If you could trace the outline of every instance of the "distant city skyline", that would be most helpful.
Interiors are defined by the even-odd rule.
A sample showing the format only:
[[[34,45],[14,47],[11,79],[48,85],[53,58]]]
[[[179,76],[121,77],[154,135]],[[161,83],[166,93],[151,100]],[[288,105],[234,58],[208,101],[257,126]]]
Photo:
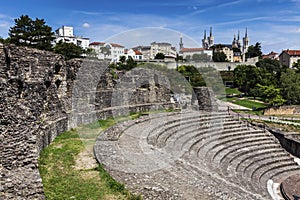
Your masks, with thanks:
[[[20,1],[12,0],[2,2],[0,10],[0,36],[6,38],[9,28],[14,25],[14,19],[26,14],[33,18],[41,18],[45,19],[46,23],[53,28],[53,31],[63,25],[74,27],[74,34],[89,37],[91,42],[96,41],[104,41],[110,38],[129,48],[134,44],[145,45],[155,41],[160,42],[168,42],[178,47],[179,38],[181,33],[184,35],[183,41],[186,47],[198,45],[200,47],[204,31],[212,27],[215,40],[215,44],[220,43],[231,43],[234,35],[240,31],[241,37],[244,37],[246,26],[248,29],[248,35],[250,39],[250,46],[260,41],[264,54],[273,51],[280,53],[282,49],[300,49],[300,0],[235,0],[231,1],[217,0],[189,0],[183,1],[173,0],[159,1],[155,0],[149,1],[140,1],[134,0],[123,2],[113,0],[109,1],[98,1],[94,0],[86,1],[72,1],[68,0],[62,1],[55,0],[49,1],[40,1],[34,0]],[[124,32],[127,32],[128,37],[124,37]],[[175,33],[170,35],[170,32]]]

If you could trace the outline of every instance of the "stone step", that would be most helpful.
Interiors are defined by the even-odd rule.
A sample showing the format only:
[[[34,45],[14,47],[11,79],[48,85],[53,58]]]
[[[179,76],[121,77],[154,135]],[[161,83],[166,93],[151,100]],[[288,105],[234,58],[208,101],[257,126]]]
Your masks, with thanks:
[[[232,129],[227,129],[225,130],[219,127],[216,128],[203,130],[198,130],[194,136],[193,138],[189,138],[182,142],[182,149],[188,149],[188,151],[190,151],[194,149],[198,149],[198,146],[203,146],[200,144],[205,143],[206,145],[216,140],[219,140],[220,137],[225,136],[232,134],[232,132],[235,132],[239,134],[242,131],[246,132],[247,130],[246,128],[240,127]]]
[[[223,148],[219,147],[218,149],[215,149],[216,153],[214,154],[212,158],[213,162],[217,163],[221,163],[233,154],[243,149],[254,147],[266,145],[270,145],[275,143],[274,142],[273,140],[261,140],[259,139],[257,140],[244,141],[242,144],[240,141],[236,141],[232,143],[233,144],[227,146],[227,148]]]
[[[261,184],[265,184],[269,178],[270,179],[271,179],[277,176],[278,176],[286,171],[299,171],[300,173],[300,166],[296,164],[296,163],[289,160],[289,161],[284,162],[280,163],[272,163],[264,167],[259,169],[257,173],[254,176],[253,174],[253,179],[257,179]]]
[[[249,171],[253,170],[256,166],[257,168],[257,163],[261,162],[262,161],[267,162],[270,160],[282,159],[283,158],[289,157],[289,156],[286,152],[282,151],[283,152],[270,153],[262,155],[261,155],[256,159],[251,159],[247,160],[237,168],[236,168],[235,172],[236,171],[241,174],[245,177],[251,177],[247,174],[249,174]]]
[[[263,132],[257,131],[250,132],[248,131],[241,131],[239,132],[229,133],[225,135],[220,136],[219,138],[215,138],[215,139],[216,140],[207,142],[198,147],[197,151],[197,155],[199,155],[201,153],[206,159],[210,157],[209,155],[212,151],[214,149],[218,147],[219,146],[223,146],[223,148],[226,148],[226,146],[231,144],[232,142],[239,141],[243,144],[243,140],[250,138],[251,138],[255,139],[261,137],[263,140],[263,138],[267,139],[269,138],[262,133]]]
[[[227,129],[228,131],[234,129],[243,129],[242,125],[233,123],[234,124],[227,125],[225,121],[225,124],[222,123],[210,125],[193,124],[191,125],[187,124],[186,126],[180,126],[180,128],[176,130],[168,129],[170,130],[166,131],[164,137],[162,137],[158,143],[160,143],[160,146],[164,146],[168,143],[170,144],[168,145],[178,144],[182,144],[182,146],[186,145],[186,143],[197,135],[199,135],[198,133],[202,132],[201,133],[205,132],[214,131],[217,129],[222,129],[223,131]],[[183,147],[180,148],[183,149]]]
[[[159,139],[159,138],[163,137],[164,138],[168,137],[169,132],[171,132],[175,129],[178,129],[180,126],[180,130],[181,130],[190,126],[201,126],[206,124],[208,126],[214,126],[215,123],[216,125],[216,120],[221,122],[217,124],[227,123],[223,116],[219,116],[222,118],[215,118],[211,116],[207,117],[198,116],[190,117],[182,119],[176,119],[167,123],[163,124],[160,127],[158,126],[150,132],[148,139],[149,143],[155,145]]]

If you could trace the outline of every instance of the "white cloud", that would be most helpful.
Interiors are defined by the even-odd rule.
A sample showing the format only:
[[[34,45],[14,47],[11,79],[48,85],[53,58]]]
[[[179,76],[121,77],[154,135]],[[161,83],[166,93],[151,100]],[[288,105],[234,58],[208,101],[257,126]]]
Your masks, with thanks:
[[[82,27],[87,28],[91,27],[90,26],[90,24],[88,23],[83,23]]]

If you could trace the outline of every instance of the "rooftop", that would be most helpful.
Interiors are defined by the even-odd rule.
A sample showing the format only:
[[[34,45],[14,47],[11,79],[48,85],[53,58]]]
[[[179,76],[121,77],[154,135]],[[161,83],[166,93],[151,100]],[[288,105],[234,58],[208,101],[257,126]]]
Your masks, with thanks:
[[[300,50],[292,50],[286,49],[288,50],[283,50],[283,52],[285,52],[289,54],[291,56],[300,56]]]

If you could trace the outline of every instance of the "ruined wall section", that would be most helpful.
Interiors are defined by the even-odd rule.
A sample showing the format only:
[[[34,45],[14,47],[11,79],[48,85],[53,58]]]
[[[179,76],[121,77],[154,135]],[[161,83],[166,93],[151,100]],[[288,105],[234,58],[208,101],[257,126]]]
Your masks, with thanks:
[[[56,135],[66,130],[67,115],[63,105],[63,99],[66,99],[66,69],[63,57],[49,52],[41,51],[24,47],[16,47],[12,45],[8,45],[0,49],[0,89],[1,93],[0,100],[1,101],[0,124],[0,199],[6,199],[11,198],[16,199],[20,198],[27,199],[43,199],[43,194],[42,181],[39,174],[37,160],[40,150],[54,139]],[[49,138],[49,132],[51,133]]]
[[[123,110],[122,106],[111,107],[111,101],[114,88],[119,83],[112,75],[111,71],[100,71],[96,70],[108,64],[97,61],[76,59],[66,62],[62,56],[50,52],[33,49],[26,47],[19,47],[12,45],[5,45],[0,50],[0,133],[0,199],[44,199],[42,181],[38,169],[38,157],[41,150],[52,142],[57,135],[70,128],[70,119],[74,111],[85,113],[89,107],[93,116],[87,116],[87,120],[79,115],[75,125],[110,116],[117,110]],[[130,111],[141,111],[149,109],[154,104],[161,105],[168,104],[170,98],[168,89],[159,86],[160,83],[165,82],[164,78],[159,78],[149,72],[128,73],[128,84],[134,88],[131,92],[129,103]],[[151,84],[135,85],[137,81],[143,74],[147,74]],[[115,94],[119,95],[124,93],[124,87],[123,82]],[[119,78],[125,74],[125,72],[119,72]],[[95,85],[91,87],[89,80],[93,81]],[[83,107],[76,107],[76,103],[84,105]]]

